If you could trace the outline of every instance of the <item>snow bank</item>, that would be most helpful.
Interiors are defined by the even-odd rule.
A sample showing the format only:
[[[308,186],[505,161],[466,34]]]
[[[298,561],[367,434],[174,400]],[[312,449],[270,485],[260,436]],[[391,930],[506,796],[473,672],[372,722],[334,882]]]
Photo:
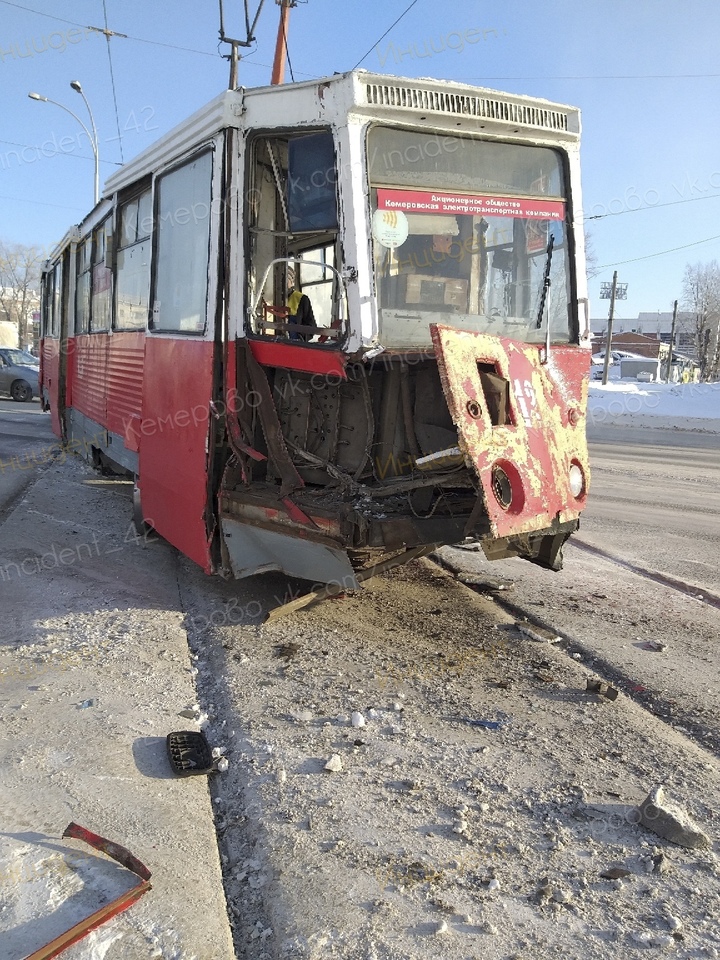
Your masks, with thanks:
[[[649,428],[661,428],[720,433],[720,383],[706,384],[685,384],[643,383],[632,381],[617,381],[605,384],[590,383],[588,414],[588,425],[616,425]]]

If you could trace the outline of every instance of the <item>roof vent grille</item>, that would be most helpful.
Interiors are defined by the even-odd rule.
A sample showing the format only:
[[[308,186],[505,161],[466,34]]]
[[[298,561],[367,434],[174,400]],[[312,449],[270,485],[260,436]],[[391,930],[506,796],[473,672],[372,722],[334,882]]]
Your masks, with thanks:
[[[568,115],[558,110],[467,94],[384,84],[366,84],[368,105],[399,107],[456,116],[504,121],[510,123],[556,131],[568,131]]]

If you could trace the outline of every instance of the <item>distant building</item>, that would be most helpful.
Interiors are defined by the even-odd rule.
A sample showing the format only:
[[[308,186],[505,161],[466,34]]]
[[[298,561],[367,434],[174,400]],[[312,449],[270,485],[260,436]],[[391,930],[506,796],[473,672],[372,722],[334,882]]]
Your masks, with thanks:
[[[669,343],[672,329],[672,312],[658,312],[642,312],[634,319],[615,317],[613,321],[613,345],[620,349],[626,349],[647,356],[654,355],[641,349],[636,349],[632,346],[622,346],[618,338],[625,335],[637,335],[643,338],[638,344],[648,343],[647,341]],[[690,312],[678,311],[676,324],[675,349],[691,356],[695,355],[695,315]],[[595,344],[603,342],[607,332],[608,317],[591,319],[590,324]]]

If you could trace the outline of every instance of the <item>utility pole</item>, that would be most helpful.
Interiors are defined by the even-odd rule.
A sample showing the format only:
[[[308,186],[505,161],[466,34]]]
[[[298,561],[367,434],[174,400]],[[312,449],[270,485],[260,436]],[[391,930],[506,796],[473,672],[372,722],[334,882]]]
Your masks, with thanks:
[[[627,299],[627,284],[617,284],[617,271],[614,271],[612,284],[605,283],[601,284],[600,299],[611,299],[606,340],[602,382],[603,386],[607,383],[611,356],[611,345],[615,303],[616,299]]]
[[[281,12],[272,71],[271,85],[279,85],[284,82],[285,64],[287,57],[287,43],[290,8],[296,5],[297,0],[275,0],[281,6]]]
[[[673,356],[674,341],[675,337],[677,315],[678,301],[676,300],[674,304],[670,340],[667,364],[666,382],[670,382],[671,374],[671,368]]]

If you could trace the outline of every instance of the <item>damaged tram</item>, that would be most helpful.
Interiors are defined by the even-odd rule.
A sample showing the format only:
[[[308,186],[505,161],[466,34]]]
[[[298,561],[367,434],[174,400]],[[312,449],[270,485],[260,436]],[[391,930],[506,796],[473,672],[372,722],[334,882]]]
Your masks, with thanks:
[[[225,92],[110,177],[99,205],[55,249],[43,272],[41,390],[57,436],[136,477],[136,516],[207,571],[238,578],[270,570],[351,589],[371,574],[444,545],[476,537],[489,558],[520,556],[555,570],[586,501],[589,479],[585,424],[590,359],[583,240],[575,218],[580,210],[579,111],[550,102],[445,82],[401,79],[357,71],[319,81]]]

